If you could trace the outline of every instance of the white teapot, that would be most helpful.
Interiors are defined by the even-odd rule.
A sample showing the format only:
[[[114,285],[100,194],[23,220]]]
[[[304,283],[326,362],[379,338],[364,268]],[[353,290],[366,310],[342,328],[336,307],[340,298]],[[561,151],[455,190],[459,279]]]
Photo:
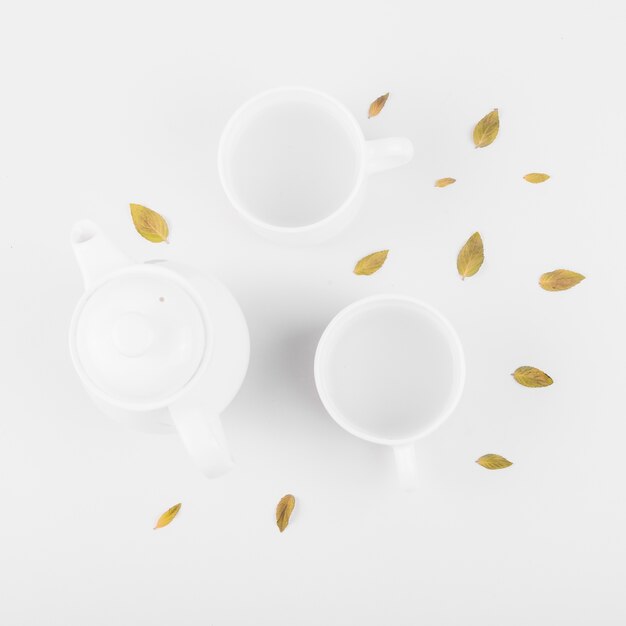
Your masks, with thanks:
[[[192,459],[199,469],[209,477],[219,476],[232,468],[232,460],[225,441],[219,416],[236,394],[245,376],[249,360],[249,335],[245,319],[235,299],[226,288],[214,279],[168,261],[159,261],[137,264],[130,260],[105,237],[98,226],[88,221],[80,221],[74,227],[71,238],[74,251],[83,276],[86,290],[75,309],[70,330],[70,349],[73,362],[83,384],[99,407],[108,415],[128,425],[147,432],[178,432]]]

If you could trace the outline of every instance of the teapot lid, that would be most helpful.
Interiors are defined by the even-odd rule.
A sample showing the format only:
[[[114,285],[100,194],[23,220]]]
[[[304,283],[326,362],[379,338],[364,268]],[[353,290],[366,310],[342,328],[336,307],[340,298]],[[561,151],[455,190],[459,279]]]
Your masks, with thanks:
[[[209,353],[207,322],[199,299],[186,281],[170,270],[154,265],[139,265],[126,268],[110,276],[83,297],[74,315],[70,337],[72,355],[83,380],[96,394],[115,404],[140,408],[152,408],[165,405],[195,377]]]

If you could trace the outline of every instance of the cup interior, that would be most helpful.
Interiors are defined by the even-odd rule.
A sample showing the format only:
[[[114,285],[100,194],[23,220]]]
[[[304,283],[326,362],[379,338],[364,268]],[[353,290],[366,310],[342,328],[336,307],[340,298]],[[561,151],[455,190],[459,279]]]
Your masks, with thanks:
[[[249,219],[261,226],[279,228],[304,228],[323,221],[346,204],[356,191],[362,174],[363,152],[363,138],[358,124],[343,106],[326,95],[306,89],[289,88],[274,90],[258,96],[242,107],[230,120],[221,138],[219,162],[221,177],[226,192],[234,206]]]
[[[453,328],[438,312],[415,300],[401,296],[377,296],[356,303],[343,310],[329,325],[321,338],[316,356],[315,375],[320,396],[329,413],[340,425],[353,434],[375,442],[391,444],[414,440],[430,432],[449,416],[458,402],[464,383],[464,361],[461,345]]]

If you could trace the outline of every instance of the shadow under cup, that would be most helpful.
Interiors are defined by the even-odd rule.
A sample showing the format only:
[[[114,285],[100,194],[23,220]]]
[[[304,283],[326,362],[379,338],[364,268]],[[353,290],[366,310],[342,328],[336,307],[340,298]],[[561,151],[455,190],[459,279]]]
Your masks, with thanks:
[[[295,229],[310,227],[323,221],[344,206],[355,194],[363,176],[363,138],[359,126],[351,115],[342,105],[326,95],[307,89],[288,88],[270,91],[254,98],[237,111],[227,125],[221,138],[219,162],[222,182],[232,204],[246,218],[262,228]]]
[[[338,424],[356,436],[378,443],[393,445],[414,440],[430,432],[448,417],[458,403],[464,383],[464,361],[461,345],[453,328],[438,312],[416,300],[402,296],[375,296],[357,302],[340,312],[329,325],[321,338],[316,356],[315,375],[319,393],[325,407]]]

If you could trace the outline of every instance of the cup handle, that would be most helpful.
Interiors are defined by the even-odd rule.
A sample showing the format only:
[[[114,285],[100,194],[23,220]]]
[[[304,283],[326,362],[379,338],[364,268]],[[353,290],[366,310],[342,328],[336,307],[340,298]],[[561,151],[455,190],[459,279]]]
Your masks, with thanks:
[[[368,173],[374,173],[383,171],[397,167],[405,164],[412,160],[414,153],[413,143],[408,138],[398,137],[392,137],[383,139],[373,140],[366,141],[366,154]]]
[[[408,491],[412,491],[416,489],[417,485],[417,468],[415,446],[413,442],[408,444],[398,445],[393,447],[397,470],[400,483],[403,490]]]
[[[233,462],[225,440],[220,417],[216,415],[208,414],[199,407],[181,402],[177,402],[169,407],[172,420],[188,452],[197,468],[210,478],[221,476],[232,469]]]

